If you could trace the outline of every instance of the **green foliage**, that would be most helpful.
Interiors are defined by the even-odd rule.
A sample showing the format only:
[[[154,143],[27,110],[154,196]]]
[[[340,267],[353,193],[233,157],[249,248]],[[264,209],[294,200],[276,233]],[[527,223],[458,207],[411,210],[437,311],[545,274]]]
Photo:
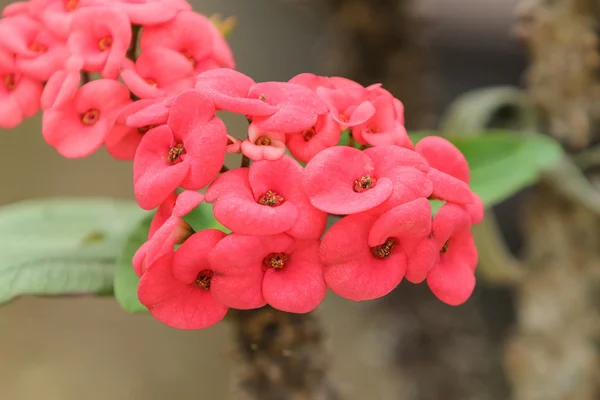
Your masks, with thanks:
[[[121,251],[117,261],[117,267],[115,276],[114,289],[116,299],[125,311],[131,313],[140,313],[148,311],[139,301],[137,295],[137,287],[139,283],[139,278],[132,269],[132,259],[135,253],[142,244],[146,242],[151,222],[153,216],[149,215],[140,222],[130,233]],[[214,219],[212,212],[212,205],[204,202],[183,218],[196,231],[212,228],[230,232]]]
[[[460,137],[447,137],[465,156],[471,169],[471,187],[482,199],[486,206],[491,206],[513,195],[520,190],[537,182],[542,171],[558,163],[563,155],[560,145],[552,138],[539,134],[524,134],[515,132],[495,130],[483,132],[477,135]],[[421,132],[410,136],[415,143],[423,137],[434,133],[432,132]]]
[[[11,204],[0,208],[0,304],[22,295],[63,295],[108,294],[112,292],[114,270],[118,253],[130,229],[144,214],[135,203],[102,198],[55,198],[51,199],[32,200]]]

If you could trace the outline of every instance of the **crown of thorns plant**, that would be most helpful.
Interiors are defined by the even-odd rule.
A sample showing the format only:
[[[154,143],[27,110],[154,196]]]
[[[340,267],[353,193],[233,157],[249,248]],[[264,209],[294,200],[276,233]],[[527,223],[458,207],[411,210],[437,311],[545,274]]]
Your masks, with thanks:
[[[461,152],[442,137],[426,137],[414,145],[405,130],[403,104],[378,84],[366,87],[345,78],[301,74],[285,82],[260,82],[236,71],[232,53],[217,25],[182,0],[32,0],[8,5],[0,22],[0,126],[10,128],[42,109],[42,137],[65,158],[87,157],[103,146],[117,160],[133,160],[135,198],[143,210],[157,209],[145,244],[136,252],[131,265],[140,278],[138,297],[156,319],[179,329],[202,329],[220,321],[230,308],[251,309],[269,305],[285,312],[306,313],[318,307],[328,288],[338,295],[356,302],[386,296],[404,279],[414,283],[425,282],[442,302],[456,306],[466,301],[474,290],[477,254],[470,227],[482,221],[484,211],[479,197],[469,189],[469,167]],[[203,202],[212,204],[214,217],[225,229],[192,230],[183,218]],[[217,110],[244,115],[250,124],[244,139],[230,135]],[[241,167],[229,170],[223,165],[226,153],[241,154]],[[433,218],[430,199],[444,202]],[[329,215],[340,218],[326,232],[326,223]]]

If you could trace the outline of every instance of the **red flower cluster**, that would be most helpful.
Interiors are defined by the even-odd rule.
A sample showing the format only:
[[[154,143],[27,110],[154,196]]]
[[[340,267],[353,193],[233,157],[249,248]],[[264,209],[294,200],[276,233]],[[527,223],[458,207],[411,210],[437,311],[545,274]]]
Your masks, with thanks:
[[[256,82],[234,69],[230,51],[216,28],[182,1],[150,0],[33,0],[8,7],[0,27],[11,35],[0,35],[6,56],[0,52],[0,67],[7,63],[2,101],[11,103],[15,112],[0,113],[0,124],[10,127],[35,111],[30,102],[42,99],[44,138],[66,157],[84,157],[103,145],[118,159],[134,159],[134,187],[137,203],[146,210],[157,209],[146,241],[133,258],[134,271],[140,276],[138,299],[162,322],[181,329],[202,329],[223,319],[228,308],[251,309],[268,305],[287,312],[304,313],[316,309],[329,288],[342,297],[357,301],[379,298],[393,290],[404,277],[415,284],[426,280],[433,293],[444,302],[455,306],[467,300],[474,288],[477,254],[470,228],[484,217],[481,201],[469,188],[469,169],[465,158],[451,143],[439,137],[427,137],[414,146],[405,130],[403,104],[378,85],[365,87],[348,79],[301,74],[286,82]],[[194,232],[183,218],[203,202],[212,203],[214,218],[231,232],[210,229]],[[250,124],[243,138],[231,136],[216,111],[242,114]],[[223,165],[226,153],[242,154],[242,166],[228,171]],[[131,24],[142,26],[140,57],[136,56]],[[81,71],[100,74],[100,79],[79,85]],[[431,199],[446,202],[432,220]],[[325,233],[328,215],[342,217]],[[349,146],[338,145],[343,131],[350,136]]]
[[[222,320],[228,308],[249,309],[268,305],[284,311],[302,313],[315,309],[325,296],[327,287],[341,296],[356,301],[380,298],[395,288],[404,277],[415,284],[426,280],[436,296],[448,304],[456,305],[466,301],[474,289],[477,254],[471,234],[471,224],[481,221],[484,209],[478,197],[468,188],[469,168],[462,154],[448,141],[439,137],[426,137],[414,147],[403,126],[402,103],[377,85],[366,88],[349,80],[304,74],[285,82],[255,83],[251,78],[230,69],[214,69],[198,75],[195,87],[163,102],[139,109],[126,123],[139,126],[156,125],[144,135],[134,158],[135,193],[139,204],[147,210],[159,206],[148,242],[139,250],[134,263],[140,277],[139,297],[157,319],[182,329],[199,329]],[[203,201],[213,204],[214,217],[232,233],[211,229],[193,233],[181,217]],[[216,115],[217,110],[243,114],[249,121],[248,136],[241,141],[228,135],[224,123]],[[226,152],[241,153],[253,164],[220,173]],[[361,148],[338,145],[343,130],[348,130]],[[429,198],[446,202],[432,220]],[[325,233],[327,215],[344,216]],[[179,187],[187,190],[177,196],[172,193]],[[286,149],[307,167],[285,153]],[[196,191],[206,187],[204,198]]]

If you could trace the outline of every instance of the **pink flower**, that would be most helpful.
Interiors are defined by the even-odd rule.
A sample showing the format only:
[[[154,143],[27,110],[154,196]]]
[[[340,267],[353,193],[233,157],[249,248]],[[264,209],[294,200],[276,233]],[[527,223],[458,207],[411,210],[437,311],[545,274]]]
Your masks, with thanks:
[[[40,81],[47,81],[54,72],[62,68],[69,55],[65,42],[54,35],[46,29],[38,22],[25,15],[20,15],[0,21],[0,43],[16,54],[16,65],[19,70],[26,75]]]
[[[227,145],[227,153],[233,154],[240,153],[241,151],[241,146],[242,142],[238,139],[228,134],[227,136],[228,140]]]
[[[217,178],[209,187],[206,193],[206,201],[213,204],[213,212],[216,219],[226,227],[236,233],[247,235],[270,235],[284,232],[298,239],[318,239],[324,232],[327,215],[311,206],[302,189],[301,182],[303,169],[295,160],[288,156],[284,156],[276,161],[259,161],[251,164],[250,168],[240,168],[228,171]]]
[[[330,78],[324,76],[320,76],[310,73],[302,73],[292,78],[288,81],[289,83],[298,84],[309,88],[314,91],[319,87],[334,88],[333,84],[330,82]]]
[[[93,153],[101,146],[121,107],[130,102],[129,92],[125,86],[116,81],[102,79],[90,82],[82,86],[68,103],[45,110],[42,121],[42,132],[45,140],[66,158],[78,158],[85,157]]]
[[[248,98],[259,99],[279,109],[273,114],[266,117],[251,116],[252,120],[259,129],[272,132],[289,133],[299,132],[314,126],[317,121],[318,116],[326,113],[327,109],[325,105],[314,92],[304,86],[283,82],[266,82],[259,83],[251,87],[248,93]]]
[[[202,15],[192,11],[181,11],[170,21],[161,25],[144,29],[141,38],[141,45],[142,51],[147,51],[161,47],[170,49],[180,53],[185,57],[197,73],[222,66],[233,67],[233,60],[231,56],[226,56],[227,60],[221,65],[217,62],[213,61],[214,41],[214,35],[221,36],[209,19]],[[223,42],[230,55],[231,53],[229,46],[225,42]],[[218,49],[220,52],[224,49]]]
[[[428,168],[424,159],[414,152],[394,146],[381,146],[362,152],[356,148],[338,146],[326,149],[317,154],[306,166],[303,181],[304,189],[314,207],[329,213],[339,215],[353,214],[370,210],[381,212],[392,207],[420,197],[428,197],[431,193],[431,183],[422,170]],[[385,206],[378,207],[389,199]]]
[[[181,91],[194,87],[194,72],[192,66],[184,56],[177,52],[166,48],[157,48],[142,53],[134,63],[127,59],[123,65],[123,69],[121,73],[121,77],[125,83],[135,95],[141,98],[156,98],[179,94]]]
[[[320,87],[315,90],[322,101],[326,104],[333,119],[340,124],[343,128],[354,127],[363,124],[371,118],[375,113],[375,107],[371,102],[363,99],[364,88],[357,92],[356,90],[352,91],[340,89]]]
[[[40,109],[40,100],[43,87],[40,81],[26,77],[17,69],[14,58],[10,53],[0,48],[0,127],[5,128],[13,128],[22,122],[24,118],[33,116]]]
[[[92,6],[101,6],[106,3],[106,0],[32,0],[30,12],[33,16],[37,18],[41,17],[45,26],[58,36],[66,39],[70,34],[74,16],[79,10]]]
[[[392,97],[384,96],[380,96],[372,102],[376,112],[366,121],[360,125],[353,127],[352,133],[358,142],[375,146],[382,145],[396,145],[412,149],[414,147],[408,135],[404,126],[395,117],[395,109]]]
[[[206,328],[215,324],[224,318],[228,309],[214,298],[211,287],[214,274],[212,267],[209,262],[208,257],[213,248],[226,234],[215,229],[208,229],[194,234],[184,242],[174,255],[169,254],[155,261],[141,278],[138,288],[138,298],[155,318],[169,326],[176,328],[189,330]]]
[[[427,276],[427,283],[433,293],[443,302],[450,305],[459,305],[465,302],[471,295],[475,286],[475,277],[474,273],[477,263],[477,252],[471,232],[469,216],[465,210],[458,205],[447,203],[440,208],[433,221],[431,237],[438,253],[437,262]]]
[[[266,304],[283,311],[297,313],[305,313],[313,310],[320,304],[326,293],[326,287],[323,277],[322,267],[319,261],[319,240],[296,241],[285,234],[266,236],[246,236],[233,233],[221,240],[210,255],[210,263],[215,273],[212,279],[211,289],[215,298],[226,305],[240,309],[259,308]]]
[[[145,27],[170,22],[180,12],[185,12],[193,8],[186,0],[116,0],[114,6],[125,12],[128,16],[132,24],[141,25]]]
[[[341,133],[341,129],[339,123],[335,122],[330,114],[323,114],[318,117],[316,124],[312,127],[301,132],[287,135],[287,145],[292,155],[300,161],[305,163],[311,160],[316,154],[325,149],[337,145],[340,139]]]
[[[463,204],[470,214],[473,225],[481,222],[484,216],[484,207],[478,195],[471,192],[468,186],[470,179],[470,170],[466,159],[462,153],[449,141],[439,136],[427,136],[419,141],[414,149],[428,161],[432,168],[429,173],[431,178],[434,182],[434,189],[433,194],[435,198]]]
[[[171,107],[167,125],[163,125],[150,130],[143,137],[134,158],[134,186],[137,202],[144,209],[152,209],[162,202],[179,186],[192,190],[201,189],[213,180],[219,172],[224,160],[227,143],[226,127],[222,121],[215,116],[213,105],[198,92],[191,90],[180,94]]]
[[[105,145],[108,152],[115,158],[121,160],[133,160],[137,149],[145,133],[154,128],[167,122],[168,114],[169,109],[163,106],[161,100],[151,99],[143,99],[131,103],[121,109],[112,128],[108,133],[105,139]],[[138,127],[128,125],[127,122],[131,116],[144,111],[151,107],[156,109],[155,105],[159,105],[158,110],[167,112],[162,113],[152,114],[152,123]]]
[[[377,217],[369,214],[355,214],[343,218],[332,226],[324,235],[320,249],[320,258],[324,268],[324,278],[329,288],[339,296],[355,301],[370,300],[384,296],[393,290],[403,278],[406,267],[406,256],[401,247],[397,245],[397,238],[391,238],[373,247],[369,246],[369,234]]]
[[[196,89],[213,101],[217,109],[223,110],[245,115],[266,116],[274,114],[279,109],[257,98],[248,98],[250,88],[256,83],[251,78],[235,70],[224,68],[220,68],[204,72],[197,76]]]
[[[103,77],[109,79],[117,79],[132,37],[130,22],[126,14],[118,9],[100,6],[83,8],[74,13],[71,23],[71,30],[68,40],[69,50],[75,55],[82,57],[84,61],[84,70],[91,72],[96,72],[100,71]]]
[[[131,127],[142,128],[147,128],[156,125],[161,125],[167,122],[168,117],[172,106],[177,97],[177,95],[165,98],[156,98],[137,100],[144,106],[138,106],[135,111],[126,118],[126,124]]]
[[[175,245],[182,243],[193,233],[192,228],[182,219],[202,202],[205,197],[201,194],[194,191],[185,191],[178,195],[171,193],[164,202],[160,205],[153,218],[151,224],[148,234],[148,241],[143,244],[133,257],[133,266],[134,270],[138,276],[142,276],[146,270],[146,266],[151,264],[154,260],[162,257],[167,254],[172,253]]]
[[[285,143],[285,134],[277,132],[269,132],[261,131],[254,123],[250,123],[248,130],[248,138],[241,143],[241,149],[242,153],[253,161],[268,160],[276,160],[282,157],[285,153],[286,148]]]
[[[31,1],[17,1],[19,2],[14,2],[10,4],[6,5],[2,12],[2,17],[12,17],[18,15],[28,15],[30,11],[30,5]]]

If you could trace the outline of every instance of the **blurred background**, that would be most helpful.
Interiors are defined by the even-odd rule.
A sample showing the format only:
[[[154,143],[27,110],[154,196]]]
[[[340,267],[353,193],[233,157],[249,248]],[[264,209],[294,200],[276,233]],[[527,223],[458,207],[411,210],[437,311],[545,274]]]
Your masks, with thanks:
[[[235,15],[239,23],[230,40],[240,70],[258,80],[286,80],[302,72],[331,75],[346,74],[367,84],[383,80],[405,104],[408,127],[425,128],[434,127],[441,112],[455,96],[474,88],[503,84],[519,85],[526,63],[524,52],[510,34],[516,0],[421,0],[415,1],[271,0],[193,0],[194,9],[207,14]],[[148,316],[125,315],[113,299],[67,298],[63,299],[23,298],[0,308],[0,398],[4,400],[64,400],[187,399],[230,400],[230,368],[234,362],[232,333],[229,324],[223,323],[202,332],[180,332],[161,325]],[[373,304],[356,304],[329,296],[318,311],[327,325],[334,377],[346,400],[398,399],[397,387],[413,388],[413,395],[402,399],[477,400],[509,398],[510,393],[496,352],[500,352],[504,333],[511,325],[513,314],[510,294],[506,290],[478,288],[475,296],[462,308],[449,308],[436,301],[426,288],[402,284],[393,296]],[[83,160],[64,160],[41,138],[39,117],[27,121],[16,130],[1,132],[0,204],[46,196],[108,196],[133,199],[131,164],[113,160],[103,151]],[[422,40],[414,54],[408,42],[390,63],[398,68],[386,72],[376,54],[356,50],[370,46],[356,31],[366,32],[389,25],[400,30],[388,40],[407,40],[413,27]],[[418,390],[425,378],[441,373],[448,375],[435,384],[448,386],[428,394]],[[424,326],[427,313],[441,313],[447,318]],[[518,248],[518,237],[511,226],[506,227],[512,247]],[[413,26],[402,18],[410,12],[423,20]],[[513,203],[501,207],[501,215],[514,216]],[[433,359],[438,370],[424,369]],[[445,336],[452,337],[454,342],[442,345]],[[365,4],[375,13],[364,14]],[[426,73],[425,80],[412,76]],[[461,362],[477,358],[477,363]],[[440,390],[448,395],[439,398]]]

